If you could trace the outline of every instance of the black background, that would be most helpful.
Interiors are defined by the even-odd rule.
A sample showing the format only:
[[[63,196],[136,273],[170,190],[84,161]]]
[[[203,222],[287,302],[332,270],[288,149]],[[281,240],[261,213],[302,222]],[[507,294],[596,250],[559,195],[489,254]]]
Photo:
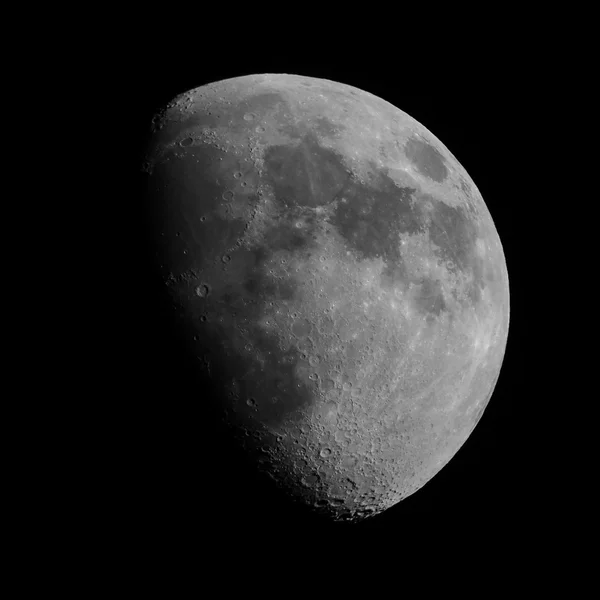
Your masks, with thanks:
[[[322,545],[353,543],[364,549],[408,540],[422,549],[465,539],[470,544],[501,544],[517,538],[522,546],[537,538],[540,530],[535,441],[530,420],[536,400],[525,375],[528,317],[525,302],[528,261],[524,246],[527,223],[522,184],[523,148],[514,137],[529,111],[522,75],[497,66],[492,78],[481,67],[463,68],[458,76],[440,80],[420,73],[411,59],[392,69],[389,62],[321,55],[312,58],[285,56],[218,58],[198,47],[196,54],[173,58],[177,51],[162,49],[140,61],[133,61],[119,88],[131,108],[122,122],[132,140],[126,153],[133,183],[124,212],[130,218],[126,248],[127,292],[121,296],[123,319],[117,343],[121,366],[115,447],[119,447],[117,483],[107,499],[118,518],[123,543],[149,555],[171,552],[190,562],[209,547],[214,555],[236,560],[256,551],[271,555],[303,549],[318,554]],[[505,358],[495,391],[479,424],[455,457],[422,489],[379,516],[354,525],[325,523],[264,489],[261,482],[243,464],[243,457],[228,446],[205,412],[206,391],[194,388],[193,365],[170,323],[170,309],[162,282],[152,267],[152,253],[144,234],[144,207],[138,179],[143,141],[154,113],[177,94],[219,79],[266,72],[297,74],[340,81],[379,96],[411,115],[439,138],[459,160],[476,183],[490,211],[504,247],[510,280],[511,322]]]

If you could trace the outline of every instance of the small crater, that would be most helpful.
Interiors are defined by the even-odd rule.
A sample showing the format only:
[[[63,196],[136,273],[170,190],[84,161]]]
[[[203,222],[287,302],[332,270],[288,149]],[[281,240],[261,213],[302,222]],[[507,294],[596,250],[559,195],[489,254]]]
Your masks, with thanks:
[[[180,146],[185,147],[187,147],[192,145],[194,140],[190,137],[189,137],[187,138],[186,138],[180,142]]]
[[[253,408],[255,408],[257,405],[256,400],[254,397],[250,397],[246,402],[247,405]]]
[[[222,198],[227,201],[231,201],[234,197],[234,193],[232,191],[228,190],[222,194]]]
[[[234,173],[234,178],[239,179],[241,178],[243,174],[239,171],[238,171]]]
[[[197,296],[201,298],[206,298],[210,293],[210,288],[208,285],[203,283],[197,286],[195,291]]]
[[[257,115],[254,113],[246,113],[243,118],[244,118],[245,121],[252,121],[256,119]]]
[[[228,255],[224,255],[221,259],[223,263],[227,264],[228,263],[231,261],[231,257]]]

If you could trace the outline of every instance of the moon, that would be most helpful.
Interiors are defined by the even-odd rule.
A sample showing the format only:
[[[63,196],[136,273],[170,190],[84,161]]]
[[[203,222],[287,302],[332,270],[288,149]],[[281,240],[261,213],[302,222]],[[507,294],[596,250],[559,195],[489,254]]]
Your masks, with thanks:
[[[503,249],[491,215],[475,183],[444,144],[408,114],[368,92],[335,81],[285,74],[258,74],[219,81],[179,95],[154,117],[142,169],[146,180],[146,209],[151,221],[158,266],[192,354],[197,360],[198,402],[206,402],[203,386],[217,391],[210,400],[232,432],[231,442],[242,445],[256,466],[291,497],[334,520],[356,521],[379,514],[421,488],[454,456],[476,426],[492,394],[503,362],[509,325],[509,281]]]

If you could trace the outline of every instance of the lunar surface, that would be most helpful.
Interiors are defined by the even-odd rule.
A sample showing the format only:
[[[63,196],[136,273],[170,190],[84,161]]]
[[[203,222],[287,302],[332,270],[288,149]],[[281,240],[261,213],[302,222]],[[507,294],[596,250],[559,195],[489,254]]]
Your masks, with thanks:
[[[209,381],[217,396],[206,400],[199,383],[198,402],[215,402],[237,440],[259,468],[292,497],[335,520],[357,520],[378,514],[418,490],[446,464],[466,440],[481,417],[496,384],[504,354],[509,324],[509,285],[503,249],[490,214],[474,182],[442,142],[406,113],[368,92],[332,81],[285,74],[265,74],[229,79],[194,89],[177,97],[153,119],[143,170],[147,183],[147,204],[156,237],[156,254],[165,283],[197,362],[199,381]]]

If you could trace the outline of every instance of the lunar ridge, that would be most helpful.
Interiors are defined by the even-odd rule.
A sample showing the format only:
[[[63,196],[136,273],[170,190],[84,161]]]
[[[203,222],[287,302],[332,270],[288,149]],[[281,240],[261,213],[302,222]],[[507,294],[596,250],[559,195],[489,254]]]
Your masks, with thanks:
[[[509,323],[508,275],[501,243],[489,211],[474,182],[442,142],[409,115],[376,96],[341,83],[287,74],[263,74],[224,80],[179,95],[154,118],[143,168],[161,272],[198,362],[199,377],[211,380],[223,418],[258,466],[293,497],[336,520],[357,520],[378,514],[418,490],[452,458],[476,426],[492,394],[504,356]]]

